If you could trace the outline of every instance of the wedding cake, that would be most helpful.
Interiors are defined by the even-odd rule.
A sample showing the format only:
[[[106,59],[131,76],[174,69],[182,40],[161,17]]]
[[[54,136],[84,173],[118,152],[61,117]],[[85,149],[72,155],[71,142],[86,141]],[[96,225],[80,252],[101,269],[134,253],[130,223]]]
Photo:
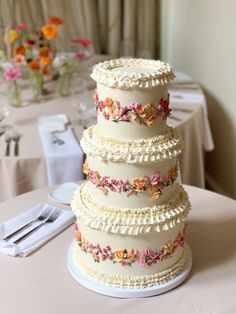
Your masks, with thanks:
[[[168,86],[175,76],[169,64],[159,61],[136,59],[116,59],[95,65],[91,76],[97,83],[94,99],[97,112],[97,125],[89,127],[83,134],[81,145],[86,155],[83,169],[87,180],[76,191],[71,205],[76,216],[75,233],[76,238],[71,251],[71,258],[75,269],[91,283],[86,286],[101,287],[111,289],[143,291],[152,287],[158,288],[177,278],[185,271],[190,253],[185,241],[186,225],[185,220],[191,208],[187,194],[178,182],[178,159],[182,149],[182,141],[165,121],[170,114]]]

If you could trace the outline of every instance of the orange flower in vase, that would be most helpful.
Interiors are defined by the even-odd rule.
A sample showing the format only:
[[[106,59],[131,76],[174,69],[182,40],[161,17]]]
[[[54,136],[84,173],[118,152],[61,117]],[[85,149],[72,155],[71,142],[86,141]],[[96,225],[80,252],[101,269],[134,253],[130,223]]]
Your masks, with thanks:
[[[24,55],[24,54],[26,50],[27,49],[23,46],[25,45],[22,45],[18,46],[18,47],[14,49],[14,56],[17,55]]]
[[[62,18],[55,16],[51,16],[49,19],[49,24],[57,25],[61,25],[64,24],[64,20]]]
[[[29,68],[33,71],[36,71],[40,69],[40,65],[38,61],[34,60],[30,61],[28,64]]]
[[[58,33],[58,29],[57,29],[56,25],[52,24],[47,24],[43,26],[41,30],[44,36],[47,40],[52,40],[56,38]]]

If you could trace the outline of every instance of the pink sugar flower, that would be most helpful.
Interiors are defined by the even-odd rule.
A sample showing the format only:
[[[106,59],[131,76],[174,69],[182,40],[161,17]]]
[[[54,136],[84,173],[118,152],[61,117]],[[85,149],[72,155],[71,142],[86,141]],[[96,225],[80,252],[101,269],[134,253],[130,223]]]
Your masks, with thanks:
[[[4,72],[4,78],[8,81],[15,81],[19,78],[20,78],[22,74],[20,70],[18,68],[12,67],[11,68],[7,68]]]
[[[111,247],[110,246],[106,246],[106,249],[109,251],[111,251]]]
[[[125,114],[121,117],[122,121],[129,121],[129,116],[126,114]]]
[[[108,255],[106,254],[102,254],[101,257],[103,261],[107,259]]]
[[[15,28],[17,32],[18,31],[21,31],[25,29],[26,29],[26,23],[24,22],[20,22],[22,23],[17,24]]]
[[[84,47],[85,48],[89,48],[89,47],[91,43],[91,41],[87,38],[74,38],[76,39],[71,39],[70,42],[71,45],[74,46],[80,45]]]
[[[150,176],[150,181],[152,185],[156,185],[160,182],[161,178],[160,174],[156,173],[157,174],[152,174],[154,175]]]
[[[109,120],[109,115],[106,113],[103,114],[103,115],[106,120]]]
[[[76,53],[75,58],[76,60],[81,61],[85,60],[85,55],[82,53],[78,53],[80,52]]]
[[[128,109],[128,107],[127,106],[124,106],[120,107],[119,115],[121,116],[125,114]]]
[[[137,111],[141,109],[141,104],[139,103],[133,103],[129,105],[129,109],[130,109],[136,112]]]

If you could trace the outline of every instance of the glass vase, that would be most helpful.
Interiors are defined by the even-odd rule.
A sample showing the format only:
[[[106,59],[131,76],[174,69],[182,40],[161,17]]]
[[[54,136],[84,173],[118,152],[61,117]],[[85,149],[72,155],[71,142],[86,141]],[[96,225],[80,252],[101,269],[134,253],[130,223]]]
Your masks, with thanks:
[[[22,105],[22,97],[21,90],[16,81],[12,81],[9,86],[8,97],[9,104],[15,107],[21,107]]]
[[[34,72],[32,76],[32,80],[33,96],[33,101],[37,103],[41,102],[43,97],[44,85],[44,78],[42,73],[37,71],[38,72]]]
[[[72,74],[70,72],[66,72],[62,74],[61,73],[59,80],[59,84],[58,91],[61,97],[62,96],[68,96],[70,93],[71,84],[72,78]]]

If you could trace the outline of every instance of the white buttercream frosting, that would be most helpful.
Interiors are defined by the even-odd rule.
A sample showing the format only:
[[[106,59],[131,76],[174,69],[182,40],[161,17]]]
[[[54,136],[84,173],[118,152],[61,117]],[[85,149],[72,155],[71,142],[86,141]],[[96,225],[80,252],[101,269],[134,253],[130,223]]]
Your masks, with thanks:
[[[133,88],[151,88],[156,86],[165,85],[169,84],[175,77],[172,69],[169,64],[157,60],[133,59],[126,58],[124,59],[116,59],[99,63],[93,67],[93,71],[91,77],[98,83],[106,85],[112,87],[118,87],[122,89]]]
[[[188,214],[190,209],[190,203],[187,194],[182,187],[178,184],[174,195],[168,203],[157,206],[133,209],[125,208],[118,208],[106,206],[96,201],[86,190],[86,185],[82,184],[77,190],[71,204],[73,210],[79,221],[83,222],[83,224],[92,228],[100,230],[104,232],[109,232],[121,234],[137,235],[142,233],[159,232],[171,229],[178,224],[183,222]]]
[[[121,139],[105,136],[101,134],[96,126],[92,126],[84,131],[81,141],[81,145],[85,153],[87,154],[103,160],[116,161],[123,161],[129,163],[134,163],[153,162],[160,160],[172,158],[178,156],[181,152],[183,144],[181,139],[174,134],[174,130],[170,127],[167,128],[165,135],[161,135],[147,139],[131,140]]]

